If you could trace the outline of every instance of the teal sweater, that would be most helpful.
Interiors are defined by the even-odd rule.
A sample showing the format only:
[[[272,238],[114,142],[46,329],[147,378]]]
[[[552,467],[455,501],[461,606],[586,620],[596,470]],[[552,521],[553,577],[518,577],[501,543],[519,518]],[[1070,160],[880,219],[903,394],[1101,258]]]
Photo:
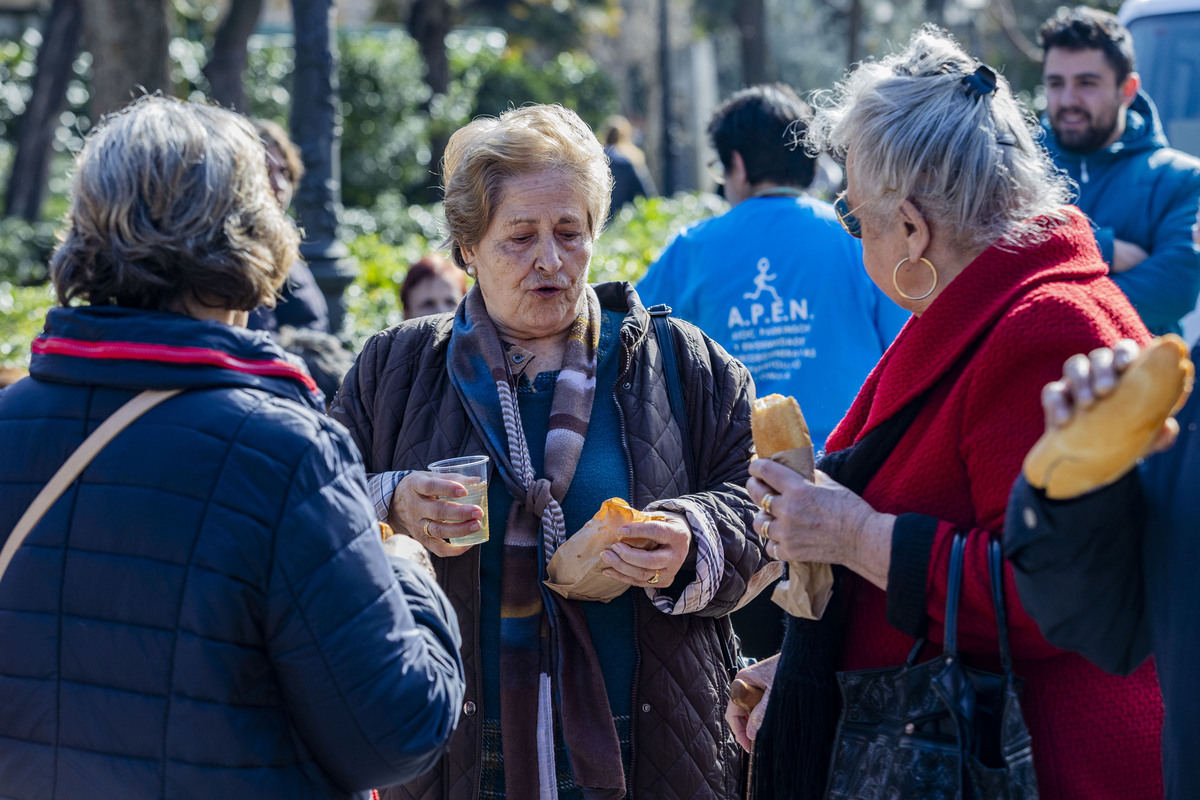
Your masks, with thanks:
[[[574,478],[562,504],[568,533],[578,531],[598,511],[603,501],[616,496],[630,500],[629,465],[621,443],[620,413],[613,394],[619,367],[617,332],[624,314],[605,310],[602,324],[597,373],[597,389],[584,447]],[[500,603],[503,538],[512,497],[502,481],[493,481],[489,488],[490,540],[481,546],[481,614],[480,645],[484,672],[484,712],[487,717],[500,718],[499,654],[500,650]],[[633,601],[629,591],[608,603],[588,602],[584,604],[592,641],[598,654],[613,716],[630,714],[634,665]],[[544,463],[544,449],[557,373],[541,373],[532,384],[523,376],[518,383],[518,404],[535,474],[541,476]]]

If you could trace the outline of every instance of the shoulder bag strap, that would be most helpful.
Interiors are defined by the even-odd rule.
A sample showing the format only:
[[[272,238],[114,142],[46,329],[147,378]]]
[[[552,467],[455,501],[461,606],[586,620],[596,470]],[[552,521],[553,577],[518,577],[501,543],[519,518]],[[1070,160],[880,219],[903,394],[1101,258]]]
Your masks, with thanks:
[[[0,551],[0,580],[4,574],[18,549],[28,535],[51,507],[93,459],[117,434],[150,409],[183,390],[151,390],[143,391],[122,406],[85,439],[42,489],[20,519]]]
[[[690,428],[675,351],[674,340],[667,317],[672,313],[671,307],[665,304],[658,304],[647,309],[651,316],[660,350],[663,356],[664,368],[668,394],[673,416],[680,431],[689,489],[693,491],[697,488],[690,435]]]

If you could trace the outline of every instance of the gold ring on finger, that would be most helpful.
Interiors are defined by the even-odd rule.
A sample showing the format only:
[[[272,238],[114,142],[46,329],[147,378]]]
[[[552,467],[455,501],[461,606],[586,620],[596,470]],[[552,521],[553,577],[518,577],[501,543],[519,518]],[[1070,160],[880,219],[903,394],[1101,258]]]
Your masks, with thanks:
[[[431,534],[429,528],[431,520],[427,519],[424,519],[423,524],[423,531],[425,536],[431,537]]]
[[[649,584],[653,585],[658,583],[659,579],[660,570],[655,570],[654,574],[648,581]]]
[[[761,507],[768,516],[772,516],[772,512],[771,508],[773,501],[779,496],[773,493],[768,493],[763,496],[761,503]]]
[[[769,526],[772,521],[772,518],[766,518],[761,527],[761,538],[765,541],[770,541]]]

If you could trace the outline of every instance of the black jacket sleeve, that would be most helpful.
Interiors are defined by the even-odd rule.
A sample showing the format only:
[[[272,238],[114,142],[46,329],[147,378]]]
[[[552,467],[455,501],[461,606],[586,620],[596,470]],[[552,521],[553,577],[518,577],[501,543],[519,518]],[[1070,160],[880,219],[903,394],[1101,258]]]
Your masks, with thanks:
[[[1081,654],[1106,671],[1128,675],[1150,655],[1150,638],[1144,577],[1143,548],[1148,513],[1137,469],[1115,483],[1069,501],[1053,501],[1019,477],[1010,496],[1004,535],[1004,550],[1013,566],[1015,581],[1022,603],[1050,644]]]

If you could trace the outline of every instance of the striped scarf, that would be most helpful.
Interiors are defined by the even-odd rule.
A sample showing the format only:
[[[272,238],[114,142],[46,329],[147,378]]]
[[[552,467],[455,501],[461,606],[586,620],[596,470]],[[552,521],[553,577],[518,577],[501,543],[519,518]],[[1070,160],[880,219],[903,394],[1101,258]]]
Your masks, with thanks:
[[[534,474],[517,404],[517,389],[506,356],[506,348],[488,315],[484,299],[477,286],[467,296],[456,316],[448,352],[449,374],[477,430],[482,432],[498,472],[514,499],[505,528],[502,568],[500,666],[502,744],[507,796],[514,798],[556,799],[554,748],[555,698],[573,776],[588,798],[611,800],[625,796],[625,785],[617,734],[582,606],[551,594],[543,588],[544,566],[567,535],[561,503],[571,483],[583,447],[594,397],[601,314],[598,298],[590,287],[585,288],[586,310],[571,325],[555,389],[545,446],[544,478]]]

